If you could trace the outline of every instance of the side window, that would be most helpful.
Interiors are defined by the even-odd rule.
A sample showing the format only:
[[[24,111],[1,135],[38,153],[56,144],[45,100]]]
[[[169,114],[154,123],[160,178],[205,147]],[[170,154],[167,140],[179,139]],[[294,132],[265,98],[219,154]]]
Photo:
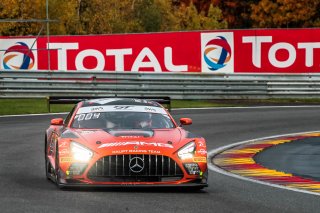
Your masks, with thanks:
[[[64,121],[64,126],[67,126],[75,110],[77,106],[78,105],[75,105]]]

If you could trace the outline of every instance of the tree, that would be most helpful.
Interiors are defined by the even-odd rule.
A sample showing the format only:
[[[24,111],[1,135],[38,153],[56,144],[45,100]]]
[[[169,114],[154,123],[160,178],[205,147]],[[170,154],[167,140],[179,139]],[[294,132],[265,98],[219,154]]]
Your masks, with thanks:
[[[251,17],[253,21],[253,27],[271,27],[275,28],[282,27],[291,27],[289,28],[298,27],[308,27],[319,26],[319,18],[320,0],[278,0],[274,1],[270,0],[262,0],[256,4],[252,4],[252,12]]]
[[[238,28],[250,28],[252,25],[251,16],[250,18],[251,10],[251,5],[260,1],[258,0],[249,0],[245,1],[237,0],[228,0],[226,1],[222,1],[217,5],[223,10],[223,14],[228,23],[228,26],[233,29]]]
[[[188,4],[177,4],[177,0],[80,0],[49,0],[49,19],[58,21],[56,22],[50,22],[50,34],[57,35],[96,34],[119,33],[155,32],[188,30],[217,29],[226,27],[226,23],[222,18],[222,12],[218,7],[208,4],[209,0],[194,0],[198,7],[189,0]],[[0,19],[46,19],[46,0],[0,0]],[[40,32],[46,34],[46,22],[20,23],[0,23],[0,35],[36,35]],[[209,5],[207,10],[198,9],[197,7],[205,8]]]
[[[222,29],[227,28],[228,24],[223,18],[222,12],[218,7],[214,6],[211,4],[208,11],[208,15],[206,16],[202,15],[201,21],[202,29],[208,30],[213,29]]]
[[[178,20],[174,15],[173,10],[172,4],[171,0],[141,0],[137,2],[135,8],[134,6],[134,11],[135,17],[142,27],[144,32],[149,32],[168,31],[177,30]]]
[[[38,11],[45,11],[45,5],[42,0],[2,0],[0,3],[0,19],[17,19],[21,20],[36,19],[43,19],[46,14]],[[22,22],[14,22],[16,23],[10,22],[11,23],[0,23],[0,35],[37,35],[42,27],[41,23],[32,22],[28,23]]]
[[[61,0],[50,0],[49,3],[49,18],[52,20],[58,21],[56,22],[50,23],[50,34],[58,35],[69,34],[81,34],[82,31],[78,14],[79,4],[82,0],[67,0],[69,1]]]
[[[107,0],[109,1],[101,0],[82,0],[80,6],[80,11],[79,13],[81,26],[84,34],[90,34],[113,33],[120,33],[137,32],[141,31],[141,26],[134,17],[133,10],[136,1],[126,0],[120,0],[122,1],[114,0]]]
[[[177,12],[177,16],[180,20],[180,26],[181,30],[199,30],[201,29],[200,20],[198,13],[194,5],[194,4],[191,3],[189,6],[182,5]]]
[[[217,7],[210,5],[209,10],[207,15],[206,16],[204,11],[198,13],[196,8],[194,4],[191,2],[192,3],[188,6],[182,4],[179,9],[176,13],[180,21],[180,30],[203,30],[222,29],[227,27],[227,23],[222,19],[222,14],[221,10]]]

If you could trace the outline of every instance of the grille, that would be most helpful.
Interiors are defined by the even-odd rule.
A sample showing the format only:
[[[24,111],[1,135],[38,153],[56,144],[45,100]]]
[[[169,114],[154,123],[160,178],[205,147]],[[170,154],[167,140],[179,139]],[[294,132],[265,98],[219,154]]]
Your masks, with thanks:
[[[169,157],[161,155],[113,155],[111,156],[106,156],[98,160],[90,169],[88,174],[88,178],[95,181],[116,182],[153,182],[174,181],[179,180],[183,177],[183,173],[181,169],[174,160]],[[129,168],[133,166],[138,162],[140,165],[143,160],[143,167],[136,167],[134,171]]]

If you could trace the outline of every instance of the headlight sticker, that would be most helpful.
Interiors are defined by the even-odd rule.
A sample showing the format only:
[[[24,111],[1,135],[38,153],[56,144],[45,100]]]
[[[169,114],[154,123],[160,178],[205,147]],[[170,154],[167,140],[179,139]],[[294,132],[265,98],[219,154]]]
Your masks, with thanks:
[[[193,160],[195,162],[200,162],[198,163],[202,162],[200,163],[206,163],[207,162],[207,158],[205,157],[194,157]]]
[[[60,160],[61,163],[68,163],[73,162],[73,158],[71,157],[61,157]]]

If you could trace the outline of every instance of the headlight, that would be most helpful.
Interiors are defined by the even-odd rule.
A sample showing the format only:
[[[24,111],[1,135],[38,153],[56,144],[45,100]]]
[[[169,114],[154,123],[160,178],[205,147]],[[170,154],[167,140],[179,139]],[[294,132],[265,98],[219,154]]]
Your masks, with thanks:
[[[194,141],[193,141],[189,143],[183,147],[178,151],[178,155],[180,159],[184,160],[185,159],[193,158],[196,147],[196,145]]]
[[[76,161],[83,162],[87,162],[92,158],[93,154],[93,152],[87,148],[80,144],[75,142],[71,142],[71,152],[74,160]]]

